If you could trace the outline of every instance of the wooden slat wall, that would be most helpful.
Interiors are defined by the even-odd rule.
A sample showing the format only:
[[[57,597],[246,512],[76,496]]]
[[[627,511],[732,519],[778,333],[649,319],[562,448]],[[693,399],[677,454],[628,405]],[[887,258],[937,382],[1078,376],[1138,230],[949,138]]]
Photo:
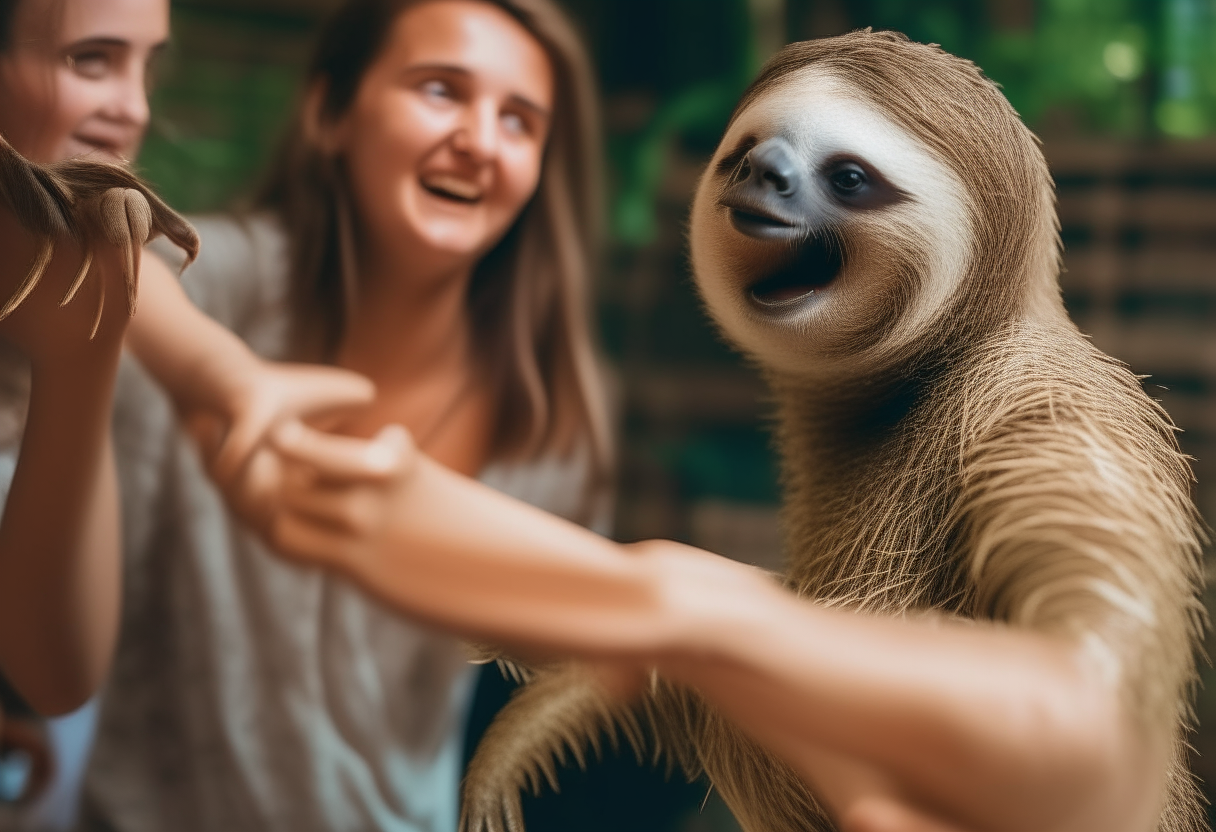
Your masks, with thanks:
[[[1045,148],[1057,181],[1066,270],[1061,282],[1075,321],[1103,350],[1127,362],[1136,373],[1148,375],[1145,388],[1163,403],[1181,429],[1180,441],[1195,460],[1197,502],[1207,518],[1216,518],[1216,142],[1145,146],[1095,145],[1091,143],[1048,143]]]

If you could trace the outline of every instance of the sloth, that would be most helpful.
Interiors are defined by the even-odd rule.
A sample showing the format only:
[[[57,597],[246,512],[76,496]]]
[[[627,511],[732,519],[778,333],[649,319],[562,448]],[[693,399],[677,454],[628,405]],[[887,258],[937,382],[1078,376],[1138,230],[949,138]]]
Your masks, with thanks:
[[[84,254],[76,276],[59,305],[67,305],[77,296],[90,272],[96,245],[100,240],[124,252],[123,273],[126,290],[124,301],[129,315],[134,315],[141,250],[150,239],[162,234],[186,252],[188,265],[197,255],[200,241],[192,227],[166,205],[128,169],[114,164],[71,160],[43,166],[28,162],[0,135],[0,205],[9,210],[18,222],[39,240],[39,247],[28,273],[0,308],[0,321],[15,311],[37,286],[53,257],[56,241],[72,239],[79,243]],[[92,335],[96,334],[104,309],[105,295],[103,287],[98,295]]]
[[[991,628],[1023,628],[1067,640],[1092,657],[1117,685],[1122,707],[1171,752],[1157,830],[1207,829],[1186,757],[1195,654],[1205,621],[1200,601],[1202,527],[1190,498],[1192,476],[1167,416],[1125,366],[1097,351],[1066,316],[1058,286],[1061,251],[1051,178],[1036,140],[992,83],[971,63],[896,34],[865,31],[788,46],[773,58],[743,97],[697,189],[688,230],[693,271],[704,305],[725,336],[759,366],[774,394],[783,476],[787,587],[809,603],[883,616],[967,619]],[[690,689],[657,676],[640,700],[623,704],[604,694],[585,672],[562,665],[539,668],[490,727],[465,777],[464,829],[520,829],[519,790],[553,780],[554,763],[622,734],[634,745],[712,782],[747,832],[790,832],[836,828],[808,784]]]

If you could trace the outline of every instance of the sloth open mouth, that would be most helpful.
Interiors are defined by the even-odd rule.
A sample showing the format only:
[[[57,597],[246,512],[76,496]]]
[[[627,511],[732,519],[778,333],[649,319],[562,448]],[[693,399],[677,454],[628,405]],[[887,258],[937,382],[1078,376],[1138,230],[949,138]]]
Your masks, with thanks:
[[[796,230],[796,225],[792,223],[766,213],[745,210],[737,208],[731,208],[730,215],[732,224],[736,229],[748,236],[764,239],[786,236]]]
[[[722,200],[721,205],[728,209],[731,223],[736,230],[749,237],[764,240],[793,240],[804,234],[797,220],[786,217],[759,201],[732,194]]]
[[[477,184],[466,179],[448,174],[434,173],[422,177],[420,181],[424,189],[435,196],[465,204],[474,204],[480,201],[483,195],[483,191]]]
[[[753,302],[763,308],[771,309],[788,307],[830,284],[839,274],[844,264],[840,244],[832,235],[819,233],[808,237],[793,251],[792,255],[774,270],[750,285],[748,293]]]

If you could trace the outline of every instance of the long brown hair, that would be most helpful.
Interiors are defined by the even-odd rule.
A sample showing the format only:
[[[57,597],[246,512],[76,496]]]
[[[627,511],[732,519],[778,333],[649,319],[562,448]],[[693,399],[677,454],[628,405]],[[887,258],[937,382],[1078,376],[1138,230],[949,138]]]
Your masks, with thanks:
[[[0,53],[6,52],[10,45],[15,16],[18,5],[18,0],[0,0]]]
[[[494,457],[530,457],[582,447],[591,452],[597,479],[608,475],[611,451],[603,392],[592,345],[589,309],[589,284],[598,249],[602,207],[598,111],[592,73],[584,48],[573,27],[551,0],[478,0],[503,9],[522,24],[545,49],[553,66],[556,86],[551,130],[537,191],[503,239],[477,264],[470,285],[467,308],[476,338],[477,362],[496,388],[497,417],[491,452]],[[332,356],[343,335],[353,263],[349,189],[339,164],[313,140],[302,104],[259,204],[280,214],[288,237],[296,350],[303,357],[322,359]],[[322,89],[319,116],[323,123],[338,119],[352,104],[364,74],[378,56],[397,16],[421,0],[348,0],[325,25],[308,74],[307,89]]]
[[[35,22],[37,26],[34,36],[52,41],[62,22],[64,7],[64,0],[52,0],[43,8],[38,10]],[[0,54],[4,54],[13,47],[13,35],[18,19],[18,10],[27,0],[0,0]]]

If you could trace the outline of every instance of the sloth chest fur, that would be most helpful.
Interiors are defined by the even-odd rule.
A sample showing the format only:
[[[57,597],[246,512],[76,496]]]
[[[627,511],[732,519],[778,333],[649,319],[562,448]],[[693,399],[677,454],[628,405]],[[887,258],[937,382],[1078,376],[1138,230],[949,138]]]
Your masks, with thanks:
[[[785,471],[788,580],[800,593],[834,605],[893,612],[933,609],[969,615],[985,615],[976,605],[976,543],[992,512],[1014,510],[1039,515],[1046,526],[1060,500],[1076,504],[1075,514],[1051,531],[1063,551],[1075,529],[1138,525],[1157,538],[1159,517],[1141,516],[1137,503],[1150,504],[1165,494],[1179,495],[1178,505],[1162,506],[1185,527],[1185,496],[1189,473],[1177,450],[1168,419],[1142,391],[1135,377],[1078,336],[1061,342],[1061,334],[1022,332],[980,346],[923,390],[902,414],[865,435],[865,418],[824,420],[814,399],[784,395],[780,426]]]
[[[843,460],[834,452],[830,463],[820,454],[816,462],[787,460],[787,499],[785,508],[789,582],[802,594],[832,605],[879,611],[898,612],[928,608],[957,611],[964,607],[967,595],[955,525],[962,478],[957,451],[950,453],[908,440],[917,429],[915,418],[878,444],[881,451]]]

